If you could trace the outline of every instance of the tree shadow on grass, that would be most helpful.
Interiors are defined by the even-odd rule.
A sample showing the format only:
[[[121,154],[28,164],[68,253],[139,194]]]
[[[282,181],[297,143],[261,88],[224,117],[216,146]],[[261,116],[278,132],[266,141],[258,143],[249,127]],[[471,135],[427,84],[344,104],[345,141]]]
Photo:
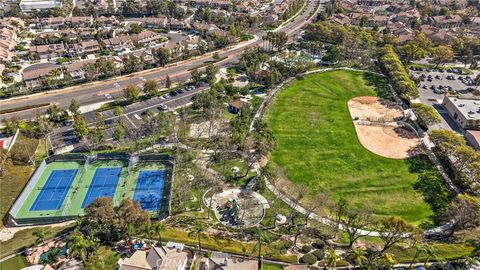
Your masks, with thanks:
[[[367,72],[364,72],[363,75],[364,80],[365,80],[367,85],[373,87],[380,98],[389,100],[393,101],[395,100],[393,95],[390,90],[388,81],[385,77],[379,76],[379,75]]]

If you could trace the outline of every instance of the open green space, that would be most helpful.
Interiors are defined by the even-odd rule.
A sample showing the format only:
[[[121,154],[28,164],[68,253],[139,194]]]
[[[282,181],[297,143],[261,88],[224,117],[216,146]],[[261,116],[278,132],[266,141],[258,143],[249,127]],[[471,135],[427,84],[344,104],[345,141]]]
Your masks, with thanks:
[[[13,257],[0,263],[0,270],[19,270],[29,266],[29,265],[24,256],[19,255],[14,257]]]
[[[276,147],[271,156],[271,161],[276,165],[282,167],[287,178],[294,183],[307,185],[309,193],[328,192],[337,199],[344,198],[353,206],[360,209],[371,209],[373,213],[379,216],[398,216],[413,224],[418,224],[428,219],[432,212],[429,206],[423,200],[421,194],[414,191],[413,185],[417,180],[420,157],[403,160],[397,160],[381,157],[366,150],[359,142],[346,103],[352,98],[358,96],[376,96],[390,98],[385,90],[386,79],[369,73],[350,71],[331,71],[307,76],[296,81],[283,89],[267,113],[267,120],[276,138]],[[432,169],[430,164],[421,169]]]

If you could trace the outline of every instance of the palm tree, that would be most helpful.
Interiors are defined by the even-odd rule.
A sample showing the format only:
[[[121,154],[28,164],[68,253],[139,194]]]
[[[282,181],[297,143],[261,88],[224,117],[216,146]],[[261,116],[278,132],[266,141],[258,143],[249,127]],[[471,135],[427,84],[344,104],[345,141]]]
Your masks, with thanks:
[[[148,239],[152,238],[151,237],[152,231],[152,226],[150,222],[146,222],[143,227],[143,232]]]
[[[207,235],[203,232],[205,231],[207,227],[206,224],[200,221],[197,221],[192,229],[189,233],[188,236],[193,236],[197,237],[198,245],[199,249],[199,253],[201,253],[201,237],[207,237]]]
[[[37,238],[37,242],[41,242],[44,246],[45,242],[45,240],[46,234],[44,230],[40,228],[41,229],[36,230],[31,234]]]
[[[126,233],[125,231],[128,240],[131,240],[133,235],[134,235],[136,230],[135,226],[131,223],[128,223],[126,229]]]
[[[257,228],[254,232],[257,243],[255,244],[254,249],[258,248],[258,269],[261,269],[262,267],[262,257],[261,255],[262,251],[262,247],[263,243],[270,243],[271,241],[270,237],[266,234],[266,232],[259,228]]]
[[[77,256],[85,263],[89,255],[89,248],[94,244],[93,241],[85,239],[83,235],[83,234],[77,230],[71,234],[68,239],[69,256],[72,258]]]
[[[162,238],[162,233],[165,229],[165,224],[161,222],[157,222],[159,223],[155,223],[153,227],[153,232],[154,230],[155,235],[159,237],[159,242],[161,247],[163,245]]]

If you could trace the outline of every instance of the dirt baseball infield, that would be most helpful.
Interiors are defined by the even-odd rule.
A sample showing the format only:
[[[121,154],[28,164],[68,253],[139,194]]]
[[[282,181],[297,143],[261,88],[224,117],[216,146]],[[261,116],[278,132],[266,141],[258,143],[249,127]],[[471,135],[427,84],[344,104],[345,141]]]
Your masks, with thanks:
[[[351,99],[348,103],[349,110],[353,120],[358,138],[360,142],[365,148],[374,153],[388,158],[399,159],[404,159],[421,153],[421,142],[413,131],[410,131],[394,122],[403,119],[403,111],[399,106],[389,101],[383,100],[376,97],[358,97]]]

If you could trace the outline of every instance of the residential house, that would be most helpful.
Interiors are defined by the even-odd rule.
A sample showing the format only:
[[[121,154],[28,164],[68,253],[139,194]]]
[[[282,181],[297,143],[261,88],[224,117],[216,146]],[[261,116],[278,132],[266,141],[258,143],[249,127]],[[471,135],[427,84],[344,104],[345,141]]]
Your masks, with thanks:
[[[394,16],[393,16],[392,20],[396,22],[402,22],[409,25],[416,21],[420,21],[422,17],[418,10],[414,9],[410,9],[399,13]]]
[[[232,2],[228,0],[212,0],[211,4],[212,8],[216,8],[226,10],[230,10],[232,7]]]
[[[15,47],[17,44],[17,37],[15,29],[13,28],[6,27],[5,25],[1,25],[0,32],[0,63],[5,63],[11,61],[14,55],[13,51]]]
[[[209,24],[200,22],[194,22],[192,25],[192,32],[204,36],[206,36],[208,32],[214,29],[218,29],[218,27],[217,26],[213,24]]]
[[[50,74],[52,70],[60,68],[60,66],[53,64],[40,64],[36,65],[33,65],[29,67],[25,68],[22,74],[23,81],[25,84],[27,88],[31,89],[36,88],[42,86],[42,83],[41,78],[42,78],[49,75]]]
[[[65,18],[63,17],[50,17],[48,18],[41,18],[37,19],[36,26],[37,29],[48,29],[57,30],[63,28],[65,25]]]
[[[435,44],[446,44],[453,40],[454,36],[455,35],[448,30],[450,29],[440,29],[436,27],[428,25],[422,25],[421,28],[422,32],[424,32],[427,37]]]
[[[41,59],[60,57],[64,55],[66,51],[64,46],[61,42],[57,44],[51,44],[35,46],[31,46],[29,49],[30,53],[34,54],[40,58]]]
[[[391,3],[393,1],[391,0],[357,0],[357,4],[360,5],[372,7],[377,6],[387,5]]]
[[[251,259],[220,252],[213,252],[211,256],[207,258],[207,257],[202,258],[200,265],[199,270],[222,270],[259,269],[259,264],[258,260]]]
[[[400,44],[403,44],[409,41],[414,39],[415,35],[415,31],[409,27],[407,26],[402,22],[392,22],[390,21],[384,30],[384,34],[390,33],[396,37]]]
[[[85,65],[90,64],[92,64],[96,62],[96,60],[86,60],[84,61],[80,61],[72,63],[67,65],[66,70],[69,74],[71,76],[72,80],[81,80],[85,79],[85,73],[84,69]]]
[[[349,17],[343,14],[335,14],[328,18],[328,21],[331,23],[343,25],[350,25],[351,23],[351,21]]]
[[[190,254],[183,250],[184,248],[183,244],[179,244],[168,242],[167,246],[153,247],[148,250],[137,250],[131,257],[119,260],[118,265],[118,270],[186,270]]]
[[[121,36],[117,36],[113,38],[108,39],[104,41],[105,46],[106,50],[120,52],[124,51],[133,47],[135,45],[133,45],[131,37],[128,35],[125,35]]]
[[[211,0],[192,0],[191,3],[192,7],[197,8],[205,8],[210,7],[210,4]]]
[[[184,20],[171,19],[170,24],[170,29],[176,31],[184,31],[190,29],[190,24]]]
[[[232,113],[239,114],[240,114],[242,109],[247,107],[251,105],[247,102],[243,100],[239,99],[234,99],[228,103],[228,111]]]
[[[156,60],[151,50],[138,50],[130,54],[134,56],[142,59],[144,64],[149,65],[155,64],[156,62]]]
[[[169,51],[170,57],[172,58],[176,58],[182,54],[185,48],[184,48],[183,44],[180,43],[182,42],[168,42],[159,46],[159,48],[163,48]]]
[[[448,95],[444,97],[442,104],[443,106],[456,123],[464,129],[473,130],[480,130],[480,100],[471,98],[460,98],[453,96],[448,96]]]
[[[158,16],[160,17],[148,17],[140,19],[142,21],[142,25],[146,28],[153,29],[163,29],[167,28],[168,24],[168,20],[167,17],[163,16]]]
[[[68,45],[68,52],[72,55],[85,55],[99,53],[101,50],[99,43],[95,40],[91,40],[89,41],[84,41],[80,43],[76,44],[72,44]]]
[[[34,34],[34,39],[37,40],[46,40],[50,38],[60,38],[64,36],[68,37],[69,39],[74,40],[78,38],[78,35],[76,31],[71,29],[67,29],[65,30],[61,30],[42,32]]]
[[[470,18],[470,23],[466,26],[471,30],[473,30],[477,32],[480,32],[480,16],[478,16]]]
[[[452,28],[461,26],[463,22],[463,18],[459,15],[455,14],[453,15],[441,15],[432,17],[432,24],[435,26],[439,28]]]
[[[92,26],[93,24],[93,17],[91,16],[74,16],[72,17],[67,17],[67,19],[65,21],[67,27],[72,28],[88,28]]]
[[[149,30],[145,30],[140,33],[131,35],[132,43],[138,46],[144,46],[155,43],[158,43],[164,39],[164,37],[158,33]]]
[[[119,25],[119,21],[117,20],[115,16],[105,17],[106,16],[101,16],[97,18],[96,21],[101,27],[111,27]]]

